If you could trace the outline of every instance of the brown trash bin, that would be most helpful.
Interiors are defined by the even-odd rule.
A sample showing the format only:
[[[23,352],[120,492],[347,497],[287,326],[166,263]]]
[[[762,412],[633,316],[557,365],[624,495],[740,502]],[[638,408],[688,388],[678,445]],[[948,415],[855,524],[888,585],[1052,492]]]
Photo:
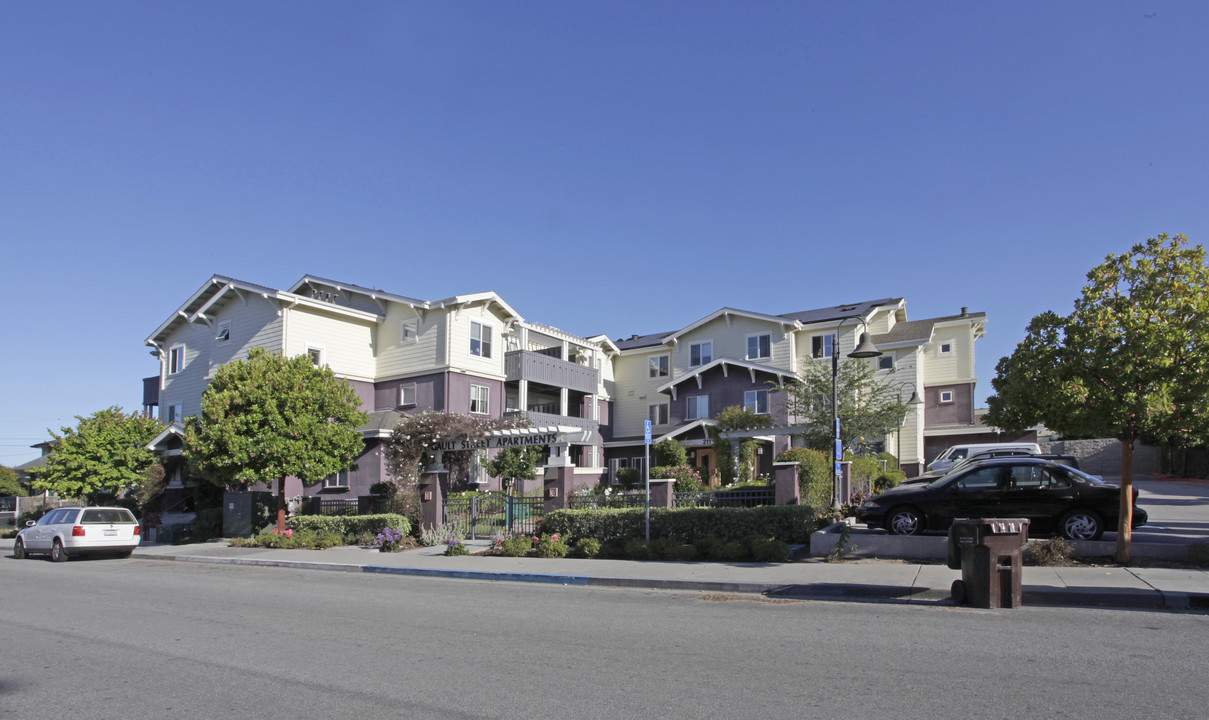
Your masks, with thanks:
[[[1022,583],[1023,551],[1027,544],[1029,519],[1020,518],[960,518],[955,520],[949,536],[951,561],[959,558],[962,579],[954,582],[950,592],[955,603],[982,608],[1020,607],[1022,603]]]

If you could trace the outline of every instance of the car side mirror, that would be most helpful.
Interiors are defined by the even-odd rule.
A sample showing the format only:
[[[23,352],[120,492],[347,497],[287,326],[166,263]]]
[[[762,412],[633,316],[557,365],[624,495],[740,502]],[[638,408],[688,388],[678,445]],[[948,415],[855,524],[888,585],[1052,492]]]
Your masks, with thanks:
[[[36,523],[35,521],[31,520],[30,520],[25,523],[25,527],[32,527],[37,524]]]

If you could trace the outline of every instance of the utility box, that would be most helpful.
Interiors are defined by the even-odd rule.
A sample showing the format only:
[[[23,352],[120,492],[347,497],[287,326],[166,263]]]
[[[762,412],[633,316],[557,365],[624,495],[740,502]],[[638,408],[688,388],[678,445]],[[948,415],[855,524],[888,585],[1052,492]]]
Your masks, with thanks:
[[[271,492],[237,492],[227,491],[223,497],[223,536],[227,538],[238,537],[250,537],[269,521],[275,506],[275,498]]]
[[[1022,583],[1023,551],[1027,544],[1029,520],[1021,518],[984,518],[968,519],[960,518],[954,521],[949,533],[948,567],[962,570],[962,578],[953,583],[951,594],[955,603],[984,608],[1018,607],[1022,605]]]

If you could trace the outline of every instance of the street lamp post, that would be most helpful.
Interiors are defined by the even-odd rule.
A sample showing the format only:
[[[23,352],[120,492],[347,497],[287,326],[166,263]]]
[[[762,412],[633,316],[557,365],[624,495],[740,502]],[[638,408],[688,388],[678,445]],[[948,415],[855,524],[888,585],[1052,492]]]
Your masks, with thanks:
[[[833,510],[839,510],[841,506],[841,464],[843,455],[838,408],[838,359],[839,333],[845,322],[841,321],[837,326],[832,349],[832,378],[833,444],[832,453],[834,477],[833,482]],[[847,357],[855,359],[865,359],[883,355],[882,351],[878,350],[869,337],[868,326],[864,319],[857,318],[864,328],[860,335],[858,344]]]

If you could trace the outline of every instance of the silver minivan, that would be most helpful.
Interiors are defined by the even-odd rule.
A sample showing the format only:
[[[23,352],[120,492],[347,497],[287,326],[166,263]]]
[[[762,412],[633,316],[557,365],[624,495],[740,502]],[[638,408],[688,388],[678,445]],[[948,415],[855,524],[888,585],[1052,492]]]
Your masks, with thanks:
[[[976,444],[960,444],[949,447],[927,466],[928,472],[945,472],[958,462],[964,460],[973,454],[993,450],[1013,450],[1031,454],[1041,454],[1041,449],[1037,443],[978,443]]]
[[[129,557],[141,539],[141,527],[129,509],[121,507],[66,507],[51,510],[35,522],[31,521],[18,534],[14,543],[14,556],[20,560],[31,554],[49,554],[53,561],[62,562],[73,556],[89,554],[104,554]]]

